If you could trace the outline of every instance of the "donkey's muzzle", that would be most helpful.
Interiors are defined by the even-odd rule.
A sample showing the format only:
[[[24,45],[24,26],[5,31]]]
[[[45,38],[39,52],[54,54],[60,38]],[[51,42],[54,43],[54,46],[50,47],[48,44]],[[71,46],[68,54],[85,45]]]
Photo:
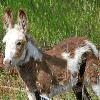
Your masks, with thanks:
[[[4,57],[3,63],[4,65],[9,66],[13,63],[12,62],[10,59],[5,59]]]

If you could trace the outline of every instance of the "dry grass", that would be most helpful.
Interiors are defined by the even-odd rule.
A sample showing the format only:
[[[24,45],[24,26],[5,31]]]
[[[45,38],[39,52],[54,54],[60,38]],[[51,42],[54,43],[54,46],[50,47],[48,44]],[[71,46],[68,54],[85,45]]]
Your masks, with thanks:
[[[0,70],[0,100],[27,100],[27,97],[25,89],[25,85],[19,76],[17,76],[13,75],[13,76],[8,74],[7,71],[3,70]],[[75,100],[75,96],[72,91],[69,93],[63,93],[54,97],[53,96],[53,100],[55,100],[55,98],[59,98],[59,100],[67,100],[68,97],[68,100]]]
[[[0,71],[0,100],[27,100],[26,91],[25,90],[25,86],[23,82],[20,78],[20,77],[13,75],[13,76],[8,74],[7,71],[1,70]]]
[[[26,100],[28,99],[26,93],[25,89],[25,85],[19,76],[13,75],[13,76],[8,74],[7,71],[3,70],[0,70],[0,100]],[[76,100],[75,93],[74,95],[73,91],[68,92],[62,93],[53,97],[52,100]],[[87,89],[92,98],[92,100],[98,100],[96,96],[94,94],[90,86],[89,85]]]

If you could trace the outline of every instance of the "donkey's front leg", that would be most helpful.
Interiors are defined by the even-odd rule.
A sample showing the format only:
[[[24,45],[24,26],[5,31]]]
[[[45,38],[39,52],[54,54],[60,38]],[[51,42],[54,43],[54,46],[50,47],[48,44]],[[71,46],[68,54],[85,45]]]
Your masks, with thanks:
[[[31,88],[26,86],[27,95],[29,100],[49,100],[51,99],[44,99],[46,98],[43,99],[41,95],[40,96],[40,92],[36,90],[33,91],[30,89]]]
[[[28,99],[31,100],[36,100],[35,93],[33,92],[34,93],[28,92],[27,91]]]
[[[92,88],[98,97],[99,100],[100,100],[100,82],[97,84],[92,84]]]
[[[36,77],[37,76],[33,75],[37,73],[33,73],[32,70],[33,70],[31,66],[29,67],[30,66],[26,67],[28,66],[22,66],[20,67],[21,66],[17,67],[18,69],[18,73],[19,71],[20,76],[24,82],[27,87],[26,86],[27,93],[29,100],[41,100],[39,94],[41,94],[37,91],[37,87],[35,83],[36,83]]]
[[[28,87],[26,87],[27,95],[29,100],[36,100],[36,97],[34,92],[29,91]]]

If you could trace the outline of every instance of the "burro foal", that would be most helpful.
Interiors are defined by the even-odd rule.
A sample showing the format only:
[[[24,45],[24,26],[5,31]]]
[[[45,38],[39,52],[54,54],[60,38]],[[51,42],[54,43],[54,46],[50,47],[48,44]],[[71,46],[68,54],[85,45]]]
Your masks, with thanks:
[[[92,87],[94,91],[100,99],[100,93],[99,89],[100,87],[98,82],[97,73],[96,71],[98,67],[98,51],[96,48],[96,46],[85,38],[81,37],[75,37],[67,39],[63,41],[57,45],[51,50],[43,52],[37,48],[37,47],[32,39],[27,33],[26,31],[27,27],[27,18],[25,13],[23,10],[19,10],[18,15],[17,24],[15,24],[14,26],[12,13],[10,9],[6,9],[3,17],[4,29],[6,29],[6,33],[3,39],[3,41],[5,44],[5,56],[3,62],[5,65],[10,66],[16,66],[21,77],[25,83],[27,88],[27,92],[29,100],[40,100],[40,96],[46,100],[50,100],[51,97],[57,93],[64,91],[70,91],[70,90],[73,86],[77,84],[78,80],[81,80],[81,75],[80,68],[82,69],[81,65],[85,54],[85,58],[86,60],[84,73],[85,77],[84,79],[85,83],[91,83]]]

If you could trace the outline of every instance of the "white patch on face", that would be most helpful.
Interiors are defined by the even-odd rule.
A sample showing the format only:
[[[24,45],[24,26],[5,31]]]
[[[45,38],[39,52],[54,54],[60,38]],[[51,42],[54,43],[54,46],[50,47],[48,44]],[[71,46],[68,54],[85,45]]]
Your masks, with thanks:
[[[62,55],[65,60],[67,60],[68,65],[68,69],[72,72],[70,73],[79,72],[77,71],[81,68],[79,68],[79,63],[81,63],[81,58],[84,53],[88,51],[89,51],[90,47],[89,49],[89,46],[83,46],[85,47],[80,47],[75,50],[75,54],[74,58],[72,58],[70,57],[70,53],[64,52],[63,51]]]
[[[10,60],[13,62],[11,63],[15,65],[17,63],[15,62],[19,62],[15,60],[17,59],[13,59],[14,56],[16,52],[16,44],[19,40],[23,40],[25,37],[25,35],[21,32],[23,31],[20,31],[15,28],[9,30],[8,31],[4,37],[3,39],[3,43],[5,43],[5,56],[4,60],[7,61],[5,60]]]
[[[92,85],[92,88],[98,97],[99,99],[100,100],[100,84],[94,84],[96,85]]]
[[[85,40],[85,43],[90,47],[97,58],[99,57],[99,52],[94,44],[89,41]]]

